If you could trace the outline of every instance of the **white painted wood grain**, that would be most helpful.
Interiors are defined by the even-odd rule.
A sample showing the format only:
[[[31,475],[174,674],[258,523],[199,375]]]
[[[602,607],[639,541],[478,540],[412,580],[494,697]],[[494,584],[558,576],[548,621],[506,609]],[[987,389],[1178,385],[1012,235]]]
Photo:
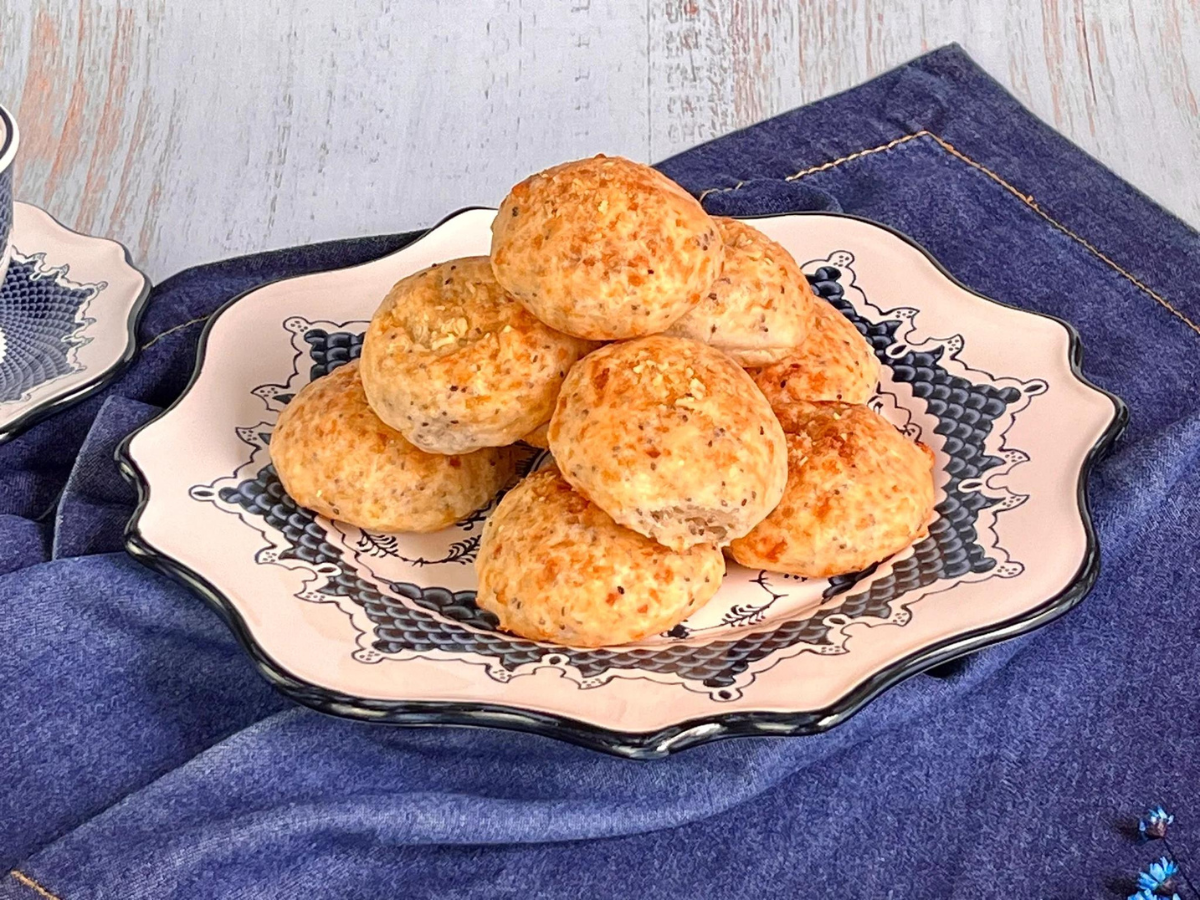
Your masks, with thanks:
[[[1200,224],[1200,109],[1200,4],[1193,0],[560,0],[289,2],[285,0],[0,0],[0,101],[16,111],[24,134],[17,193],[77,228],[122,239],[156,280],[195,262],[307,241],[419,227],[464,204],[495,204],[513,180],[562,159],[606,150],[650,161],[859,82],[953,39],[1042,117],[1184,219]]]

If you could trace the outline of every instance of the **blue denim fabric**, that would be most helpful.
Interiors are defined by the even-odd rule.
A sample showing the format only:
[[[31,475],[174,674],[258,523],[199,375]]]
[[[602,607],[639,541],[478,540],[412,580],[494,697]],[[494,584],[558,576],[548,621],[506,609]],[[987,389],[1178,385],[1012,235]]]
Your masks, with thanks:
[[[1145,805],[1161,801],[1176,813],[1175,847],[1200,866],[1200,695],[1196,691],[1200,437],[1200,294],[1200,237],[1033,118],[955,48],[942,49],[856,89],[676,156],[662,168],[725,215],[835,208],[880,220],[916,238],[966,284],[999,300],[1069,318],[1083,334],[1085,373],[1132,406],[1131,430],[1091,481],[1104,567],[1094,592],[1077,610],[1039,631],[893,689],[843,726],[815,738],[735,740],[704,746],[657,763],[628,762],[530,735],[467,729],[382,728],[327,718],[284,702],[257,676],[219,620],[194,595],[121,555],[120,528],[135,499],[111,463],[115,443],[178,394],[188,375],[203,317],[235,293],[278,277],[363,261],[396,248],[404,237],[330,244],[224,262],[181,274],[157,288],[143,326],[144,352],[128,373],[104,393],[0,448],[0,597],[0,865],[20,870],[0,883],[0,898],[60,898],[529,897],[672,897],[791,896],[1008,898],[1123,897],[1134,890],[1131,875],[1155,854],[1128,831]]]

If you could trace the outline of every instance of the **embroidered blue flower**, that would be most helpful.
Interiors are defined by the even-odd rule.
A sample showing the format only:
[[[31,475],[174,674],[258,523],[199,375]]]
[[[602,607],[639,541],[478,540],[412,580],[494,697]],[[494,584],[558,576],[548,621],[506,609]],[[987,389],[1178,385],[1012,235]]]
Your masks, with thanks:
[[[1127,900],[1163,900],[1163,896],[1157,894],[1149,890],[1143,889],[1134,894],[1129,896]],[[1174,892],[1168,900],[1181,900],[1180,895]]]
[[[1178,866],[1174,861],[1165,856],[1149,865],[1146,871],[1139,873],[1138,886],[1143,892],[1148,892],[1152,895],[1171,890],[1174,876],[1179,873]]]
[[[1162,839],[1166,835],[1168,828],[1174,821],[1174,817],[1160,805],[1149,811],[1146,817],[1139,820],[1138,828],[1140,836],[1144,840]]]

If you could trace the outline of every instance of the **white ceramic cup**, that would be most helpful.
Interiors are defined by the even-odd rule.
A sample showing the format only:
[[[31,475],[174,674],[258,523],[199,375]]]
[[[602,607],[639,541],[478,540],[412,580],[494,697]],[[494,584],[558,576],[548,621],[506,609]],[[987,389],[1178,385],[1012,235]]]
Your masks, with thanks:
[[[13,217],[13,170],[19,142],[17,126],[14,118],[4,107],[0,105],[0,285],[2,285],[7,271],[12,251],[10,240]]]

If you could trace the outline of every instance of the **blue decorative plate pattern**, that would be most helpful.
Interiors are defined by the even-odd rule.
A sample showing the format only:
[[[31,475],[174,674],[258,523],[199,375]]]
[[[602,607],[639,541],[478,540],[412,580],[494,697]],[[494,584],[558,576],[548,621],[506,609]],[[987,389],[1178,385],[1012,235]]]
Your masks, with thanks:
[[[19,203],[14,206],[10,265],[0,285],[0,443],[8,439],[33,422],[103,387],[131,359],[135,350],[135,325],[148,293],[148,282],[129,262],[123,247],[111,241],[81,235],[65,228],[39,209]]]
[[[258,406],[261,415],[212,438],[228,468],[171,488],[173,515],[218,529],[254,569],[281,572],[272,583],[297,605],[330,607],[343,614],[313,643],[339,659],[326,662],[339,676],[304,676],[275,658],[249,626],[238,627],[266,671],[299,700],[341,713],[391,721],[497,721],[556,734],[628,755],[654,755],[726,733],[814,730],[841,719],[879,689],[879,669],[898,676],[945,655],[947,622],[954,637],[994,624],[997,636],[1011,630],[1010,602],[996,604],[996,613],[961,606],[971,598],[1001,597],[1050,580],[1050,564],[1032,556],[1021,509],[1031,500],[1046,515],[1039,485],[1062,477],[1061,451],[1029,442],[1053,405],[1092,397],[1096,421],[1081,439],[1073,482],[1120,424],[1120,402],[1085,384],[1073,368],[1074,336],[1058,322],[1018,313],[967,293],[904,241],[874,225],[840,216],[793,216],[761,221],[762,228],[789,247],[818,247],[820,239],[845,241],[802,266],[816,293],[849,319],[871,344],[885,373],[871,406],[936,454],[938,501],[928,538],[864,572],[832,579],[804,579],[732,567],[718,596],[682,626],[638,645],[597,649],[569,648],[520,639],[496,630],[494,617],[475,606],[473,565],[485,510],[435,535],[376,535],[317,516],[290,500],[270,464],[269,441],[275,417],[300,386],[357,357],[367,316],[392,279],[426,260],[465,254],[437,245],[476,240],[486,217],[472,211],[451,220],[397,257],[347,318],[310,318],[302,290],[289,302],[286,281],[261,301],[252,322],[262,340],[273,332],[286,342],[286,370],[274,378],[242,381],[239,418]],[[983,304],[1046,324],[1063,357],[1044,367],[1016,365],[1014,374],[993,374],[999,355],[963,330],[942,327]],[[1061,512],[1077,527],[1079,552],[1054,592],[1024,598],[1015,611],[1025,626],[1074,601],[1095,546],[1088,524],[1077,506]],[[242,604],[211,582],[219,574],[176,559],[134,522],[130,549],[191,582],[228,613]],[[899,306],[869,296],[867,288],[896,256],[940,292]],[[135,437],[123,453],[126,470],[153,498],[156,491]],[[846,690],[833,683],[840,657],[862,669]],[[464,695],[442,699],[439,678],[470,683]],[[433,679],[427,687],[399,688],[393,666],[414,680]],[[227,329],[225,368],[243,342]],[[792,670],[804,689],[777,677],[784,668]],[[648,708],[629,711],[630,698],[645,697]],[[361,272],[343,276],[348,286],[366,278]],[[182,408],[161,419],[187,421]],[[285,313],[271,323],[269,308]],[[525,468],[540,461],[531,450]]]
[[[106,283],[78,284],[68,279],[69,266],[48,267],[43,252],[27,257],[14,251],[6,277],[0,288],[0,403],[15,403],[27,398],[33,390],[79,369],[78,349],[88,341],[86,330],[95,320],[87,316],[87,310],[94,299],[107,287]]]

